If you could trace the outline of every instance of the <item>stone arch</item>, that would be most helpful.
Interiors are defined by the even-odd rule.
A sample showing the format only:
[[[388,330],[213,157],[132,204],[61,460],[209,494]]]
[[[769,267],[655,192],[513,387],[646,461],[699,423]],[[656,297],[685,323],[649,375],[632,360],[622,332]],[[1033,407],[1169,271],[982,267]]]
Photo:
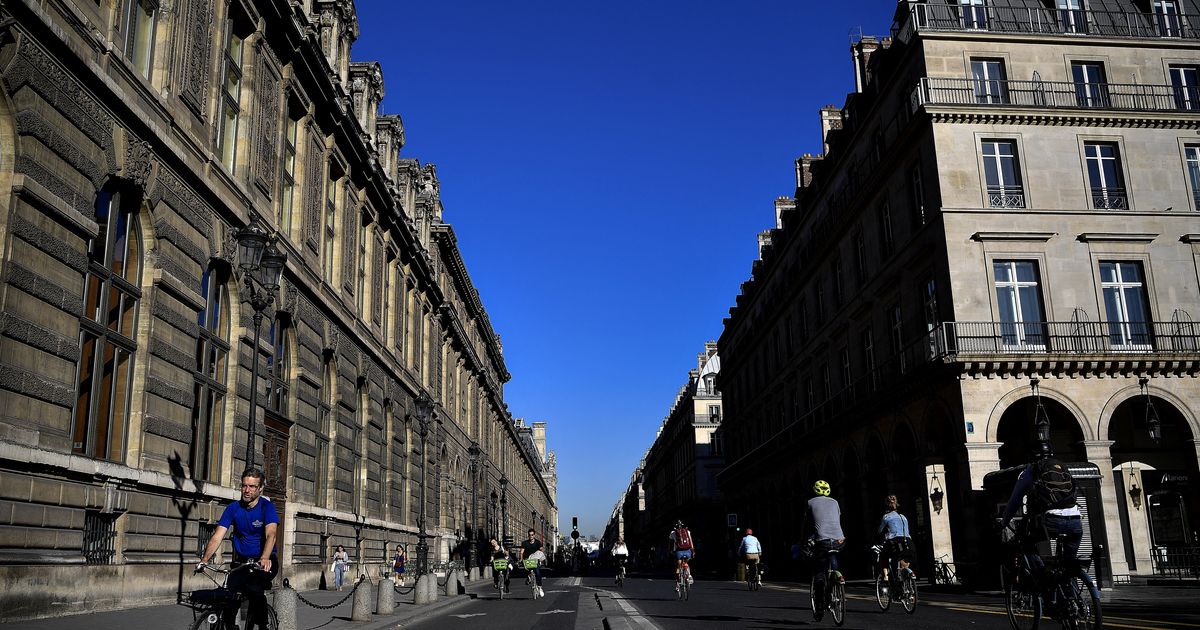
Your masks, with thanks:
[[[1143,396],[1140,388],[1136,384],[1124,387],[1115,392],[1105,403],[1100,413],[1095,434],[1109,440],[1114,413],[1120,405],[1131,399]],[[1147,393],[1155,398],[1161,399],[1172,405],[1177,412],[1181,414],[1187,423],[1193,435],[1200,437],[1200,421],[1197,417],[1195,411],[1182,399],[1173,392],[1154,386],[1152,380],[1147,386]]]
[[[1024,387],[1013,388],[996,402],[988,419],[985,433],[987,442],[998,442],[998,428],[1001,419],[1012,405],[1027,398],[1032,398],[1032,393],[1027,382]],[[1050,387],[1046,387],[1044,379],[1038,387],[1042,398],[1056,402],[1066,409],[1075,421],[1082,433],[1085,441],[1096,440],[1095,427],[1086,422],[1086,415],[1078,405],[1068,396]]]

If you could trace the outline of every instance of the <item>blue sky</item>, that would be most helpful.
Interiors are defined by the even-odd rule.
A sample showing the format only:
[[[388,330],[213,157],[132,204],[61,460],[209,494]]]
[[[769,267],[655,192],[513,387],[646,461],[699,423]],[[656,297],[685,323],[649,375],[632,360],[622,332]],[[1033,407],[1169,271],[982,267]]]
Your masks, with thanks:
[[[403,116],[408,142],[401,155],[437,165],[446,222],[454,227],[465,262],[502,343],[511,378],[504,395],[514,416],[548,423],[549,447],[558,452],[560,527],[567,532],[574,514],[584,534],[599,534],[707,339],[715,340],[756,255],[756,233],[773,225],[773,199],[794,192],[793,160],[804,152],[820,152],[818,108],[841,103],[854,84],[848,44],[853,33],[887,35],[896,0],[831,1],[801,0],[621,0],[605,2],[357,0],[361,34],[351,52],[355,61],[380,60],[387,85],[383,111]]]

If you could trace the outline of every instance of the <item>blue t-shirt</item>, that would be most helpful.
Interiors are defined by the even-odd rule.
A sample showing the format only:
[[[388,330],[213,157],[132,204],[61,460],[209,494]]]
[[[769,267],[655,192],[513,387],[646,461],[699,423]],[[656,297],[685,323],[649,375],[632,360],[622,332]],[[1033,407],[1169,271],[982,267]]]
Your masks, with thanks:
[[[274,503],[261,496],[253,508],[244,507],[239,500],[228,505],[218,522],[220,526],[228,528],[233,525],[233,546],[236,553],[255,560],[261,557],[264,544],[266,525],[280,523]],[[271,549],[271,555],[275,555],[275,550]]]

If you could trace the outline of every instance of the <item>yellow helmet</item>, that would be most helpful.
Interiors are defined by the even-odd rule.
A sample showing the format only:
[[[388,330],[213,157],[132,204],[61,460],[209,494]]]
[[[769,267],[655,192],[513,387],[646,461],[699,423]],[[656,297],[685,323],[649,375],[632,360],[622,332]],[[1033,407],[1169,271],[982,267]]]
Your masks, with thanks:
[[[825,480],[819,480],[814,483],[813,488],[813,492],[818,495],[823,496],[829,496],[831,492],[831,487]]]

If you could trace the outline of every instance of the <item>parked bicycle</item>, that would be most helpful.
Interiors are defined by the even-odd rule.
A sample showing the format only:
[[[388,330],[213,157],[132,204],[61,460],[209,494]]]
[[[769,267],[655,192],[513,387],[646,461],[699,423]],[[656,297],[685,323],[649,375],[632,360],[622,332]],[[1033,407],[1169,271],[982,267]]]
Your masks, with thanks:
[[[950,554],[943,554],[934,561],[932,577],[933,584],[938,585],[957,585],[959,582],[954,569],[953,563],[944,561]]]
[[[831,567],[825,570],[822,588],[818,589],[818,578],[821,574],[819,569],[814,572],[810,588],[811,605],[814,620],[819,621],[823,618],[825,610],[831,611],[836,626],[843,626],[845,615],[845,579],[840,571]],[[839,553],[836,548],[815,550],[811,553],[824,554],[831,557]],[[816,555],[813,559],[820,559]]]
[[[908,568],[900,568],[898,558],[890,558],[888,565],[888,574],[885,579],[882,563],[883,545],[875,545],[871,547],[875,554],[876,560],[874,564],[875,588],[877,602],[881,610],[887,611],[893,601],[899,601],[908,614],[915,612],[918,596],[917,586],[915,574]]]
[[[680,561],[681,565],[677,572],[677,581],[676,585],[677,599],[685,601],[689,599],[690,586],[693,581],[690,572],[689,561],[685,558]]]
[[[261,570],[257,563],[247,563],[231,570],[208,564],[203,565],[193,573],[203,573],[213,584],[215,588],[193,590],[189,595],[186,603],[193,609],[194,619],[189,630],[238,630],[247,624],[248,602],[244,594],[228,587],[230,576],[238,572]],[[278,621],[275,610],[267,603],[268,630],[278,630]],[[208,572],[222,574],[223,578],[219,581]]]
[[[1004,588],[1007,617],[1013,630],[1036,630],[1044,615],[1058,622],[1066,630],[1099,630],[1102,626],[1102,614],[1098,589],[1087,571],[1091,561],[1063,557],[1065,535],[1055,540],[1056,552],[1053,557],[1045,558],[1039,553],[1035,542],[1047,537],[1024,531],[1005,529],[1006,534],[1004,562],[1001,566],[1001,575]]]

